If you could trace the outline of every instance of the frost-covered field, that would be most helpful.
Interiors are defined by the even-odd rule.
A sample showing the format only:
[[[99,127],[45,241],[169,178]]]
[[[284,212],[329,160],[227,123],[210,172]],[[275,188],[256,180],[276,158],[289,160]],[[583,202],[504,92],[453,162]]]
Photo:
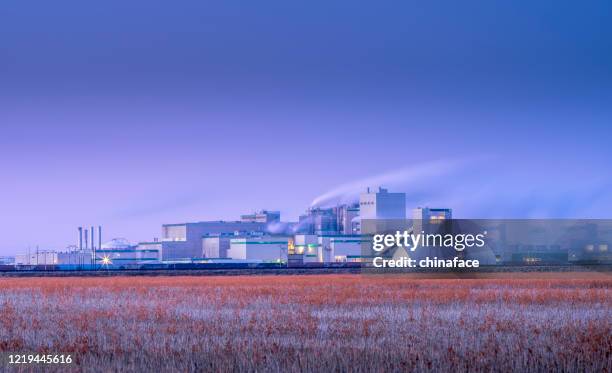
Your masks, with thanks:
[[[0,279],[0,351],[31,353],[71,353],[75,359],[72,369],[91,371],[236,371],[426,371],[527,371],[612,372],[612,279],[604,277],[600,279],[507,279],[439,280],[351,275],[309,276],[48,278]],[[1,369],[7,368],[5,355]]]

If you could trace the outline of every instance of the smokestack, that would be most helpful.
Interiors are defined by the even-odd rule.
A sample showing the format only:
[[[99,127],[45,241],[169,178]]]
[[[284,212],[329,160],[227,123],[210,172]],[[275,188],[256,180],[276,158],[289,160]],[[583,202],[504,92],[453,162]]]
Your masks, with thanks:
[[[102,227],[100,226],[98,226],[98,245],[97,249],[101,249],[102,241]]]
[[[85,245],[85,250],[88,250],[89,249],[88,238],[88,231],[85,227],[84,233]]]
[[[95,239],[94,230],[94,226],[91,226],[91,248],[93,252],[95,249]]]
[[[83,249],[83,231],[82,227],[78,227],[79,237],[79,250],[82,251]]]

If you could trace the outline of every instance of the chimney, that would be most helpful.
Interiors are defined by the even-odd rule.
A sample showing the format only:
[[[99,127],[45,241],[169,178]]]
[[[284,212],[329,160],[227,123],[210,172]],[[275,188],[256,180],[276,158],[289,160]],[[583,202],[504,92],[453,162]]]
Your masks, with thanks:
[[[95,243],[94,228],[95,227],[91,226],[91,248],[93,252],[95,249]]]
[[[88,238],[88,231],[85,227],[84,233],[85,245],[85,250],[88,250],[89,249]]]
[[[78,227],[79,237],[79,250],[82,251],[83,249],[83,231],[82,227]]]

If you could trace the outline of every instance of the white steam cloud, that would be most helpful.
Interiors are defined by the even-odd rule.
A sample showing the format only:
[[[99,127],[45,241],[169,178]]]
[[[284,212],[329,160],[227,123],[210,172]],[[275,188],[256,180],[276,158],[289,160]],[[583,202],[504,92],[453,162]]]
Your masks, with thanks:
[[[338,204],[355,202],[368,186],[376,189],[379,185],[393,192],[406,192],[408,208],[423,206],[453,208],[455,217],[470,218],[609,218],[609,206],[612,206],[612,199],[608,192],[612,183],[610,176],[587,178],[567,178],[563,171],[543,165],[541,174],[522,169],[522,164],[511,161],[502,162],[498,159],[481,157],[457,160],[445,160],[418,164],[341,185],[315,198],[310,207],[328,207]]]
[[[363,193],[367,187],[379,187],[397,188],[405,191],[407,185],[412,185],[412,190],[418,190],[422,185],[431,184],[432,180],[445,177],[461,168],[467,164],[467,160],[443,160],[441,161],[430,162],[408,167],[355,181],[341,185],[315,198],[311,203],[311,207],[323,207],[338,203],[347,203],[356,201],[360,193]]]

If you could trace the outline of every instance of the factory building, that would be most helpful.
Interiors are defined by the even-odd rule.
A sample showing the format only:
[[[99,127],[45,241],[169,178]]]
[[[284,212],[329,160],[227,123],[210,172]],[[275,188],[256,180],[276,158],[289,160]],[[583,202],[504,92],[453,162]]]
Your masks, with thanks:
[[[338,225],[338,232],[344,234],[355,234],[353,223],[354,220],[359,217],[360,211],[358,203],[351,205],[341,205],[336,208],[337,213]]]
[[[361,235],[338,235],[331,237],[324,237],[329,240],[329,245],[331,250],[331,254],[334,262],[362,262],[362,252],[370,246],[370,240]],[[367,247],[362,248],[362,245],[367,245]]]
[[[162,260],[163,255],[162,254],[164,244],[168,244],[167,243],[156,240],[152,241],[144,242],[139,242],[136,247],[137,250],[148,251],[146,250],[152,251],[150,250],[157,251],[158,255],[158,260]]]
[[[319,235],[318,240],[322,255],[321,261],[325,263],[334,262],[348,262],[361,261],[362,251],[362,244],[369,242],[366,237],[359,235],[351,235],[333,234],[331,235]]]
[[[406,229],[406,198],[405,193],[389,193],[387,189],[379,188],[377,192],[372,192],[369,187],[366,193],[361,194],[359,205],[360,211],[359,228],[359,233],[364,234],[372,234]]]
[[[174,224],[166,224],[162,225],[162,241],[187,242],[194,240],[197,241],[206,234],[226,233],[256,231],[264,231],[266,227],[266,223],[256,222],[228,221],[206,221],[204,222]]]
[[[331,241],[334,237],[338,237],[338,234],[329,234],[327,235],[318,235],[317,239],[319,244],[320,255],[319,256],[318,261],[324,263],[328,263],[333,262],[333,247]]]
[[[355,203],[350,205],[345,204],[327,208],[321,207],[313,207],[308,209],[305,214],[300,216],[296,232],[304,234],[337,234],[335,233],[349,234],[353,234],[353,221],[359,214],[359,205]]]
[[[376,192],[372,192],[369,187],[366,193],[360,195],[360,200],[359,205],[361,220],[370,219],[374,219],[378,220],[385,219],[406,219],[406,197],[405,193],[390,193],[387,189],[381,188]]]
[[[348,234],[360,234],[362,233],[361,224],[361,217],[359,216],[355,216],[351,221],[351,232]]]
[[[362,262],[362,245],[369,245],[370,242],[367,236],[358,235],[330,234],[315,235],[309,234],[296,234],[290,242],[289,249],[290,257],[294,265],[319,263],[346,262]]]
[[[288,247],[290,239],[286,237],[271,236],[267,235],[266,236],[254,237],[232,238],[230,241],[230,247],[226,257],[236,260],[256,260],[266,262],[287,262]]]
[[[100,249],[96,250],[96,256],[95,260],[96,264],[119,266],[130,264],[138,264],[155,262],[159,261],[160,255],[159,248],[147,246],[147,243],[142,243],[136,246],[131,245],[127,240],[120,238],[116,238],[102,245]]]
[[[92,262],[93,255],[91,251],[83,251],[73,250],[75,251],[59,252],[57,254],[58,260],[58,264],[65,265],[73,265],[77,266],[90,265]]]
[[[45,250],[33,253],[16,255],[14,262],[14,264],[21,265],[88,265],[92,264],[92,251],[80,251],[76,250],[70,251],[60,252],[53,250]]]
[[[569,261],[572,263],[577,263],[582,262],[587,263],[608,264],[612,264],[612,250],[609,249],[611,245],[607,242],[600,242],[594,243],[590,242],[578,248],[569,250]]]
[[[162,227],[162,245],[161,252],[163,260],[189,259],[202,257],[202,238],[209,234],[218,234],[240,232],[265,232],[267,224],[262,222],[222,221],[207,221],[202,222],[175,224],[164,224]]]
[[[419,207],[412,210],[412,214],[411,227],[406,226],[397,230],[406,230],[413,234],[419,234],[423,232],[426,234],[452,234],[452,210],[447,208],[437,208]],[[416,260],[421,260],[429,257],[431,258],[436,257],[442,259],[452,259],[454,256],[465,257],[467,252],[458,252],[442,246],[431,246],[422,246],[414,251],[409,251],[404,247],[393,249],[395,259],[403,257],[409,257]],[[490,255],[490,249],[481,249],[483,250],[472,249],[475,255],[484,262],[494,260],[494,256]]]
[[[244,237],[250,235],[241,235],[233,233],[221,233],[217,234],[208,234],[202,237],[202,258],[212,259],[227,258],[228,252],[230,248],[230,243],[231,239]]]
[[[59,263],[58,258],[58,252],[50,250],[39,251],[37,250],[36,252],[27,254],[19,254],[15,256],[15,265],[54,265]]]
[[[315,207],[307,210],[306,214],[299,217],[298,229],[298,233],[313,234],[334,233],[338,232],[338,217],[335,208],[327,208]]]
[[[307,234],[296,234],[293,241],[294,253],[302,256],[302,263],[310,263],[323,262],[323,256],[320,244],[317,235]]]
[[[443,224],[451,220],[452,218],[452,209],[448,208],[437,208],[419,207],[412,210],[412,215],[414,230],[415,232],[419,232],[423,231],[427,233],[434,232],[438,232]]]

